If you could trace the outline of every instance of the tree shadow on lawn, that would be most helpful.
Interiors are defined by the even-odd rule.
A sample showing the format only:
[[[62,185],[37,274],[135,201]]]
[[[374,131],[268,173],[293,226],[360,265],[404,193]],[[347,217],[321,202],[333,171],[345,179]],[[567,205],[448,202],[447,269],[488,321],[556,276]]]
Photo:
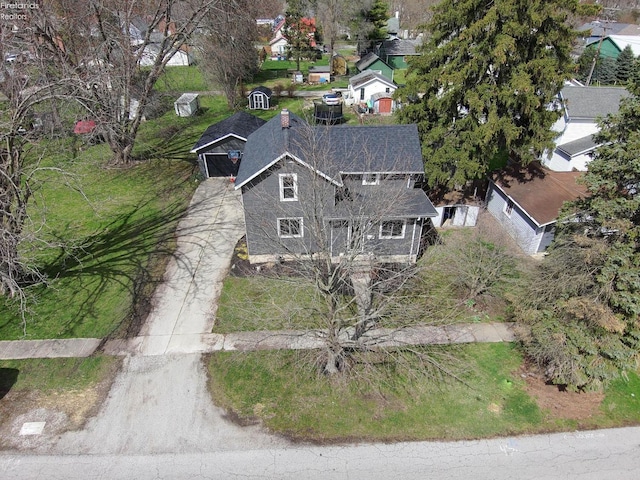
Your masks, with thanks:
[[[109,334],[108,338],[125,338],[137,335],[152,306],[151,301],[156,287],[161,283],[168,262],[172,257],[191,273],[195,267],[176,250],[176,227],[187,211],[184,205],[176,203],[143,218],[135,212],[146,208],[151,201],[146,201],[129,212],[116,217],[98,233],[93,234],[60,249],[59,254],[41,269],[47,278],[68,281],[72,286],[67,295],[79,296],[83,301],[73,302],[75,311],[67,315],[69,319],[61,328],[60,336],[71,335],[86,318],[94,318],[98,321],[113,321],[99,318],[106,313],[100,311],[102,296],[111,294],[114,283],[120,287],[115,290],[123,290],[132,298],[124,321]],[[188,226],[179,230],[181,235],[195,234],[207,227],[201,226]],[[125,298],[117,298],[117,303],[125,303]],[[191,209],[198,208],[198,204],[191,204]]]

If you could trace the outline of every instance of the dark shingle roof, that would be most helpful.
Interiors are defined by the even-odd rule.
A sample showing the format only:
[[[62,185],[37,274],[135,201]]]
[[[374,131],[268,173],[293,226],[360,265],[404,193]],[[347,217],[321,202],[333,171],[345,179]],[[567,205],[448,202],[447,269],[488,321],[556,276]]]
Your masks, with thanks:
[[[385,55],[417,55],[416,48],[421,45],[421,41],[417,40],[407,40],[396,38],[397,39],[387,40],[382,43],[382,49]]]
[[[565,107],[570,118],[573,119],[585,119],[594,120],[598,117],[618,112],[620,100],[629,96],[629,92],[625,88],[619,87],[591,87],[565,86],[560,93],[565,101]]]
[[[570,157],[587,152],[594,149],[597,145],[594,141],[592,134],[573,141],[557,146],[557,150],[566,155]]]
[[[375,53],[371,52],[362,57],[358,62],[354,63],[357,70],[361,72],[367,69],[371,65],[377,61],[375,60],[381,60]]]
[[[406,188],[399,189],[395,186],[380,185],[373,188],[369,186],[353,185],[349,187],[350,200],[343,200],[336,207],[334,211],[327,215],[327,219],[353,218],[355,212],[362,213],[362,207],[366,205],[368,209],[374,210],[377,214],[386,218],[400,218],[433,217],[438,215],[432,203],[423,190],[419,188],[410,189]]]
[[[267,122],[259,118],[245,112],[237,112],[236,114],[208,127],[190,152],[197,153],[207,146],[230,134],[238,136],[245,139],[252,133]]]
[[[248,95],[249,96],[254,93],[257,92],[263,93],[269,97],[269,99],[272,95],[272,91],[270,88],[263,86],[258,86],[253,89]]]
[[[354,126],[312,127],[295,114],[289,113],[290,129],[282,129],[280,114],[249,136],[236,181],[236,186],[242,185],[261,172],[284,154],[288,153],[307,163],[337,184],[341,184],[340,173],[382,172],[387,173],[424,173],[417,125]],[[315,159],[311,159],[309,153],[313,149]]]

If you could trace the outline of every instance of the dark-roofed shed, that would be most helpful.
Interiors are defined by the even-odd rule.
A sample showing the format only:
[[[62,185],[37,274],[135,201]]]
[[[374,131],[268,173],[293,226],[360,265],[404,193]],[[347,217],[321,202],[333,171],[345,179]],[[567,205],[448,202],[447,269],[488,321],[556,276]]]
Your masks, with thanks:
[[[236,114],[208,127],[190,152],[198,154],[198,162],[201,172],[205,177],[228,176],[236,177],[247,137],[265,123],[266,121],[245,112],[237,112]]]
[[[251,91],[248,95],[249,109],[254,110],[256,109],[267,110],[271,108],[271,104],[272,90],[267,87],[263,86],[258,86]]]

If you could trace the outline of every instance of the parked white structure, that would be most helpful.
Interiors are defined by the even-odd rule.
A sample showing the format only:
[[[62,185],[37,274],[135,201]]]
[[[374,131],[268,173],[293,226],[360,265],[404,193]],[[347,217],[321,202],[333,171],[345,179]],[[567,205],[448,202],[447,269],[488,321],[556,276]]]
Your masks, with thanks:
[[[195,115],[199,108],[199,95],[194,93],[183,93],[174,103],[174,107],[176,115],[182,117],[187,117]]]

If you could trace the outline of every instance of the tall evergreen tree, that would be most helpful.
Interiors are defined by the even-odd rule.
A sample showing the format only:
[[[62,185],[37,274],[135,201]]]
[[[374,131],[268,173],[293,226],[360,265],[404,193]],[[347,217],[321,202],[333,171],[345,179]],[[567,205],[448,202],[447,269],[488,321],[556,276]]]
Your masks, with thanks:
[[[619,375],[621,369],[635,369],[640,347],[640,153],[640,76],[635,75],[629,86],[632,96],[622,101],[619,112],[602,121],[595,141],[600,144],[583,179],[590,194],[586,199],[567,205],[564,210],[565,221],[559,223],[554,244],[543,264],[531,293],[519,308],[525,349],[544,369],[554,383],[565,384],[575,388],[594,388]]]
[[[507,154],[524,163],[534,160],[546,149],[551,148],[554,134],[550,129],[561,113],[548,108],[574,69],[570,53],[576,33],[567,23],[567,17],[581,9],[578,0],[444,0],[434,8],[434,16],[428,27],[431,35],[420,56],[411,62],[408,85],[398,93],[407,104],[399,112],[400,121],[417,123],[421,133],[427,180],[430,186],[442,185],[453,186],[483,176],[488,170],[490,161],[499,154]],[[419,102],[409,103],[409,99],[416,98],[424,94]]]
[[[635,57],[632,50],[630,45],[627,45],[618,56],[616,60],[616,80],[620,83],[624,84],[628,81],[631,75],[633,68]]]

